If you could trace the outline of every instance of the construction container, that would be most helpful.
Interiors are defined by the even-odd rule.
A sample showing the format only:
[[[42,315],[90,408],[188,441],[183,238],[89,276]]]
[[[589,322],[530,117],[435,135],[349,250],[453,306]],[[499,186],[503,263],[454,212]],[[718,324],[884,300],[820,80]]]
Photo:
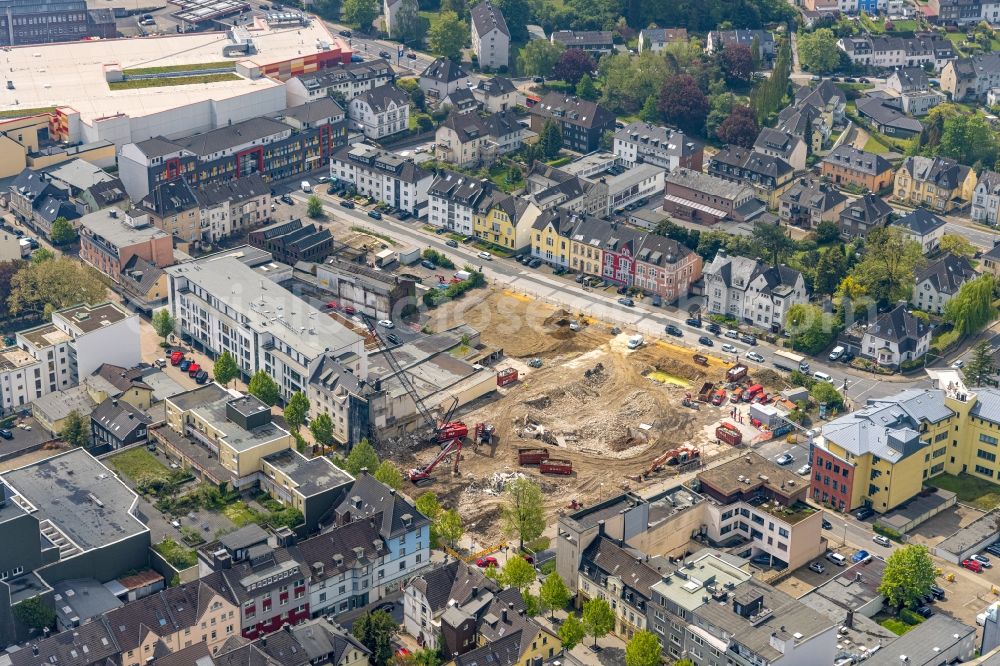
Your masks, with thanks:
[[[518,371],[514,368],[501,368],[497,374],[497,386],[502,387],[517,381],[518,379]]]
[[[540,463],[539,469],[542,474],[548,474],[571,475],[573,472],[572,461],[563,459],[548,459]]]
[[[538,465],[547,460],[550,454],[549,450],[542,448],[518,448],[518,455],[519,465],[523,466],[528,465]]]
[[[742,442],[742,434],[734,425],[727,423],[722,423],[716,428],[715,433],[717,439],[733,446],[739,446]]]
[[[708,359],[706,356],[699,354],[694,354],[693,359],[694,363],[705,366],[709,365],[708,364]]]
[[[705,382],[701,388],[698,394],[698,399],[702,402],[707,402],[710,400],[712,391],[715,385],[711,382]]]
[[[728,382],[733,383],[737,382],[744,378],[748,373],[748,367],[742,364],[738,364],[728,369],[726,377]]]

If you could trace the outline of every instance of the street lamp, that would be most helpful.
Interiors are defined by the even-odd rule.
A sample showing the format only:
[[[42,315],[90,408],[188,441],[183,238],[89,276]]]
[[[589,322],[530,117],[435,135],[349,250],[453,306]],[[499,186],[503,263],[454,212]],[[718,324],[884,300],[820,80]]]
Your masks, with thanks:
[[[848,526],[849,525],[845,522],[843,526],[844,528],[843,542],[843,546],[847,547],[846,546],[846,535]]]

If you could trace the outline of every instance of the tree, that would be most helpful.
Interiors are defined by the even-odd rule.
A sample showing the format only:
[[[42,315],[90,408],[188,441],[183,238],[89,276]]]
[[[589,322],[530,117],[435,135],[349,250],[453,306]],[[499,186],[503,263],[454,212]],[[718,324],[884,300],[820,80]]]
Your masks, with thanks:
[[[546,76],[551,74],[556,63],[565,48],[560,44],[553,44],[546,40],[539,39],[528,42],[519,52],[517,64],[519,73],[525,76]]]
[[[528,41],[528,33],[527,26],[531,21],[531,7],[528,0],[494,0],[493,6],[501,12],[509,29],[511,42],[524,43]]]
[[[64,217],[61,216],[56,218],[53,222],[50,233],[50,238],[53,245],[60,246],[71,243],[77,239],[77,231],[69,221]]]
[[[377,0],[344,0],[342,5],[343,13],[343,17],[346,22],[364,31],[366,31],[370,29],[374,20],[381,14],[381,6]]]
[[[326,412],[322,412],[309,422],[309,428],[316,443],[323,447],[325,452],[326,447],[332,446],[334,442],[333,425],[332,419]]]
[[[734,44],[724,48],[721,54],[721,63],[723,71],[728,81],[750,82],[754,71],[754,59],[749,47],[739,44]]]
[[[156,333],[162,338],[165,344],[169,335],[174,332],[176,325],[176,319],[166,307],[157,311],[151,318],[151,323]]]
[[[30,628],[39,631],[53,627],[56,620],[56,612],[50,607],[39,597],[31,597],[13,606],[13,613],[17,621]]]
[[[975,246],[963,236],[955,234],[944,234],[940,241],[940,248],[941,252],[947,254],[949,253],[958,256],[969,258],[973,257],[977,251]]]
[[[534,567],[518,554],[516,554],[507,560],[500,572],[499,581],[506,587],[516,588],[523,592],[535,581],[536,575]]]
[[[239,368],[232,354],[227,350],[222,353],[216,360],[213,367],[213,376],[216,382],[225,386],[239,375]]]
[[[460,59],[462,50],[470,33],[468,25],[453,11],[443,11],[432,20],[428,35],[428,44],[432,52],[436,55],[456,61]]]
[[[438,517],[435,524],[436,531],[440,538],[444,540],[448,545],[454,547],[464,533],[464,526],[461,516],[457,510],[453,509],[449,509],[441,512]]]
[[[12,287],[13,278],[20,270],[28,265],[24,260],[12,260],[10,261],[0,261],[0,320],[3,320],[10,316],[8,301]]]
[[[840,232],[838,225],[835,221],[829,220],[823,220],[818,224],[814,233],[816,242],[820,244],[825,244],[834,242],[839,238]]]
[[[983,274],[978,278],[968,281],[961,286],[958,293],[945,304],[944,311],[944,318],[951,323],[964,335],[969,335],[980,330],[988,324],[996,314],[996,310],[993,306],[993,293],[996,282],[991,274]]]
[[[90,422],[88,418],[83,416],[79,411],[74,409],[67,416],[64,424],[59,434],[60,438],[68,444],[77,447],[85,447],[89,445],[91,440]]]
[[[519,542],[519,547],[523,549],[525,541],[530,541],[540,536],[545,526],[545,522],[542,493],[538,485],[528,478],[520,477],[508,483],[505,488],[502,509],[502,519],[505,531],[509,534],[517,535]]]
[[[553,69],[553,76],[566,82],[575,85],[581,80],[584,75],[588,75],[595,71],[597,67],[592,57],[582,49],[567,49],[561,53]]]
[[[801,303],[790,306],[787,315],[787,329],[793,349],[811,354],[819,353],[831,342],[836,332],[833,317],[825,313],[819,306],[807,303]]]
[[[593,82],[593,80],[590,74],[584,74],[580,80],[576,87],[576,95],[582,99],[589,101],[596,101],[598,97],[598,92]]]
[[[646,122],[656,122],[659,118],[659,111],[656,98],[651,94],[646,100],[639,114],[640,119]]]
[[[810,396],[819,404],[826,404],[828,408],[835,409],[840,409],[843,405],[843,397],[839,391],[831,384],[825,381],[817,381],[810,390]]]
[[[907,299],[912,291],[915,270],[923,264],[923,255],[919,243],[906,238],[898,227],[891,226],[873,229],[866,235],[866,245],[863,258],[850,273],[866,291],[881,304],[886,304]]]
[[[546,577],[540,587],[540,598],[545,608],[549,609],[552,613],[552,618],[554,621],[554,610],[563,610],[573,596],[558,573],[554,572]]]
[[[804,68],[818,74],[824,74],[836,71],[840,66],[841,61],[840,52],[837,46],[837,38],[829,28],[821,28],[811,33],[799,33],[797,39],[799,59]]]
[[[423,515],[432,521],[435,521],[442,510],[442,508],[436,497],[435,493],[428,491],[418,497],[415,503],[416,509]]]
[[[696,134],[701,132],[709,107],[707,99],[693,78],[686,74],[671,76],[663,86],[660,96],[659,105],[660,112],[666,121],[676,125],[688,132]]]
[[[940,141],[935,152],[938,155],[954,159],[963,164],[971,164],[982,163],[989,167],[995,166],[998,154],[998,136],[982,114],[957,113],[944,119]]]
[[[928,594],[935,581],[935,566],[925,546],[910,544],[897,549],[887,559],[882,576],[882,581],[878,588],[878,592],[883,595],[890,606],[897,608],[905,607],[916,608],[922,603],[921,599]]]
[[[52,259],[56,256],[54,252],[44,247],[41,247],[32,253],[30,259],[33,264],[39,264]]]
[[[363,469],[367,469],[370,474],[377,469],[380,463],[379,457],[372,446],[367,439],[363,439],[353,446],[346,460],[346,470],[352,475],[356,477],[360,474]]]
[[[371,652],[370,658],[373,666],[386,666],[392,658],[393,654],[392,641],[398,627],[389,613],[381,610],[363,615],[355,621],[352,630],[352,635]]]
[[[426,32],[425,20],[420,16],[418,3],[413,1],[407,1],[400,4],[393,22],[393,33],[392,37],[404,43],[419,43]]]
[[[754,226],[753,242],[762,254],[774,265],[781,263],[785,256],[794,249],[795,244],[787,234],[785,228],[779,223],[756,222]]]
[[[401,490],[403,483],[403,477],[401,472],[397,466],[388,460],[384,460],[379,465],[374,474],[375,479],[395,490]]]
[[[65,257],[57,257],[49,260],[37,263],[33,262],[15,274],[12,280],[11,291],[8,301],[11,314],[32,314],[47,317],[55,310],[80,303],[96,304],[106,300],[106,287],[99,274],[93,269],[81,263]]]
[[[601,102],[613,111],[635,113],[640,109],[650,95],[658,96],[672,72],[664,58],[650,52],[645,52],[636,57],[625,53],[604,56],[600,62],[600,76],[602,91]]]
[[[673,666],[695,666],[692,660],[685,658],[686,659],[681,659],[674,662]]]
[[[292,432],[297,433],[305,422],[310,405],[309,401],[305,394],[300,391],[296,391],[289,399],[283,411],[284,418]]]
[[[248,393],[256,397],[269,406],[274,406],[279,401],[280,395],[280,389],[277,383],[263,370],[258,370],[251,378],[248,384]]]
[[[822,252],[816,265],[815,276],[813,280],[813,293],[823,295],[833,295],[847,273],[847,258],[841,245],[836,245],[828,248]],[[823,222],[820,226],[827,223]],[[816,232],[819,233],[819,227]]]
[[[615,616],[608,602],[601,598],[595,598],[587,601],[583,604],[582,621],[587,634],[594,638],[594,646],[596,647],[598,639],[606,635],[613,630],[615,623]]]
[[[583,640],[586,634],[584,626],[576,614],[570,613],[557,631],[558,636],[565,650],[570,651]]]
[[[729,115],[719,126],[717,132],[719,139],[727,143],[747,148],[752,147],[759,132],[758,126],[751,109],[747,106],[740,105],[734,107]]]
[[[649,631],[642,630],[635,633],[626,645],[625,656],[625,666],[659,666],[661,659],[660,655],[661,645],[656,635]]]
[[[544,156],[549,159],[557,157],[562,147],[563,141],[561,129],[553,120],[548,119],[543,126],[539,141]]]
[[[311,218],[319,218],[324,214],[322,201],[317,195],[311,195],[307,201],[307,215]]]
[[[970,356],[963,366],[962,371],[968,384],[973,387],[982,385],[985,380],[993,373],[993,350],[990,346],[988,341],[982,340],[974,345],[970,352]]]

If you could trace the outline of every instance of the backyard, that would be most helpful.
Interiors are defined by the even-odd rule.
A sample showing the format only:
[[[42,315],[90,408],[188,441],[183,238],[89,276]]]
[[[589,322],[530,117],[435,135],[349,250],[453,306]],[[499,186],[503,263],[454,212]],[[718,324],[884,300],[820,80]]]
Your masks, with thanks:
[[[959,503],[967,504],[987,512],[1000,505],[1000,487],[988,481],[966,474],[955,475],[943,474],[928,480],[929,485],[956,493]]]
[[[136,484],[146,481],[156,481],[165,482],[171,477],[171,470],[160,462],[153,454],[143,447],[137,447],[107,458],[104,462],[113,469],[126,477]]]

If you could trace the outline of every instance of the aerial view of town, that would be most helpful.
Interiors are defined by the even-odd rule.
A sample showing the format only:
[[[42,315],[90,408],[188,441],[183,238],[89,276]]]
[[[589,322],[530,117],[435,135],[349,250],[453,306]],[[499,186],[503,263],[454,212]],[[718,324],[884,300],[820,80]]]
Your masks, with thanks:
[[[0,666],[854,666],[1000,665],[1000,0],[0,0]]]

